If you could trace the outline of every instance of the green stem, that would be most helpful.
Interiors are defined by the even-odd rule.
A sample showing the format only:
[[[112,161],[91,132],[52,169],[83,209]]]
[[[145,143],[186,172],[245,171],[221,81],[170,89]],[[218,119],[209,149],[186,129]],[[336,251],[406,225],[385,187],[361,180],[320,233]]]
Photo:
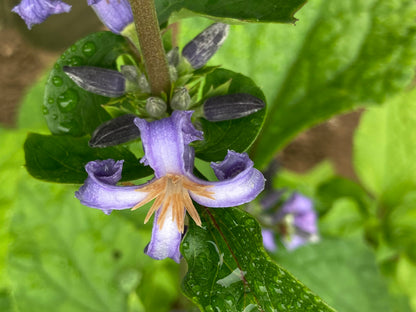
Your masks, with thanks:
[[[163,92],[169,95],[171,85],[168,64],[166,59],[159,28],[156,11],[153,0],[129,0],[130,2],[133,14],[141,52],[152,93],[154,95],[159,95]]]

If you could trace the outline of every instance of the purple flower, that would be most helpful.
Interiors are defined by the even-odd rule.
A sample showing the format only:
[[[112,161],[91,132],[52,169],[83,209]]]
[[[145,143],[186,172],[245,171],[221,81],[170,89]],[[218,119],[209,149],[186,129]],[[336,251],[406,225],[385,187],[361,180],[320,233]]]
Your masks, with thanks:
[[[28,28],[31,29],[33,25],[42,23],[46,18],[53,14],[68,13],[72,6],[58,0],[22,0],[19,5],[15,6],[11,11],[19,14],[22,19],[26,22]]]
[[[276,221],[278,224],[281,231],[283,244],[285,245],[287,249],[292,250],[297,248],[309,242],[313,242],[318,240],[317,216],[312,200],[298,193],[294,193],[291,197],[276,214]]]
[[[92,6],[95,12],[102,22],[104,24],[114,33],[118,34],[128,25],[133,22],[133,14],[128,0],[88,0],[88,5]]]
[[[151,167],[154,171],[155,177],[147,183],[137,186],[116,186],[121,177],[123,161],[106,160],[89,162],[86,166],[88,177],[83,186],[76,193],[76,197],[85,205],[100,209],[108,214],[113,210],[132,208],[134,210],[155,199],[146,217],[145,222],[155,213],[151,240],[145,250],[146,254],[155,259],[163,259],[169,257],[179,263],[180,257],[179,247],[184,229],[184,218],[187,211],[196,224],[200,226],[201,221],[192,200],[204,206],[218,208],[236,206],[253,200],[264,188],[264,178],[260,171],[253,168],[253,163],[247,155],[229,151],[223,162],[210,164],[219,180],[213,183],[193,176],[194,150],[188,145],[193,141],[202,139],[202,133],[194,128],[191,122],[192,111],[174,111],[171,117],[151,122],[138,118],[134,121],[140,131],[145,154],[141,162]]]

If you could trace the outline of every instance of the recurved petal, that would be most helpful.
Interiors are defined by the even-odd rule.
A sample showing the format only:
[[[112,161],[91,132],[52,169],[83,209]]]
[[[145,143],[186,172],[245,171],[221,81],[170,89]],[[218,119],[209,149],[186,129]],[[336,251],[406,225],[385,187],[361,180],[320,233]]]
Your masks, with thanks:
[[[196,183],[209,186],[206,190],[212,194],[205,197],[203,193],[197,193],[190,191],[191,197],[200,204],[209,207],[228,207],[237,206],[251,201],[256,198],[259,193],[264,189],[265,181],[263,174],[253,167],[253,163],[249,158],[247,154],[240,154],[233,151],[229,151],[224,161],[218,164],[211,164],[220,182],[210,182],[199,179],[194,176],[189,175],[188,178]]]
[[[33,25],[42,23],[45,19],[51,15],[69,12],[72,6],[58,0],[22,0],[19,5],[15,6],[11,11],[18,14],[26,23],[28,28],[31,29]]]
[[[93,208],[97,208],[108,214],[113,210],[127,209],[131,208],[144,199],[148,193],[146,192],[140,192],[140,187],[136,186],[116,186],[116,184],[121,178],[121,176],[123,161],[115,161],[111,159],[100,161],[99,160],[90,162],[85,166],[88,176],[85,182],[75,194],[82,204]]]
[[[176,222],[172,221],[172,210],[173,209],[169,208],[167,213],[165,219],[162,229],[160,229],[157,223],[161,209],[158,209],[155,215],[152,232],[151,242],[147,245],[144,251],[146,254],[154,259],[159,260],[164,259],[169,257],[179,264],[181,256],[179,249],[180,243],[181,243],[182,235],[178,230]],[[185,208],[184,211],[185,214]]]

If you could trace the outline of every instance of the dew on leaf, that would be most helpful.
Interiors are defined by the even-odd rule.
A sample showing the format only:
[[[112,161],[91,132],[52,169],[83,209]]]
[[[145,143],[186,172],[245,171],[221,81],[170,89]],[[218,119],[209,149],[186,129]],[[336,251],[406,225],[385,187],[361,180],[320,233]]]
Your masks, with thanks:
[[[63,85],[63,81],[61,77],[57,76],[53,76],[55,77],[52,77],[52,84],[57,87],[59,87]]]
[[[49,111],[47,107],[43,105],[42,110],[43,115],[45,115],[49,114]]]
[[[70,49],[73,53],[74,52],[77,50],[77,46],[75,44],[71,46]]]
[[[73,66],[79,66],[83,64],[84,62],[83,58],[82,58],[78,56],[72,56],[69,60],[69,61],[68,65]]]
[[[83,45],[82,50],[82,51],[84,55],[89,57],[95,54],[96,50],[96,47],[94,43],[92,42],[87,42]]]
[[[58,96],[57,102],[59,106],[59,109],[63,112],[68,112],[74,110],[74,109],[77,105],[78,101],[78,95],[76,91],[72,89],[69,89],[65,91],[65,92]]]

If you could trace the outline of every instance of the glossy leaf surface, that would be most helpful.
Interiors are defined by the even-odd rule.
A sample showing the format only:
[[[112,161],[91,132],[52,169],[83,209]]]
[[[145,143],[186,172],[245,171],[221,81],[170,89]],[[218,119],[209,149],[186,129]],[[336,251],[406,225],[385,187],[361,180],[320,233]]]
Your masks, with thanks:
[[[357,107],[364,104],[382,103],[386,98],[395,94],[410,82],[413,76],[416,58],[415,36],[416,32],[414,19],[416,7],[413,0],[372,0],[364,1],[358,0],[334,1],[310,0],[296,15],[299,20],[295,25],[264,24],[258,25],[239,25],[231,26],[228,39],[207,65],[221,65],[250,77],[265,93],[269,110],[262,135],[253,147],[252,154],[257,165],[264,168],[275,153],[286,145],[297,133],[334,115]],[[189,38],[183,38],[183,45],[205,26],[206,21],[200,19],[196,21],[186,20],[182,21],[184,33]]]
[[[33,177],[46,181],[64,183],[83,183],[87,176],[84,166],[89,161],[100,159],[106,159],[125,160],[123,168],[122,179],[124,181],[133,180],[153,174],[151,169],[140,164],[138,159],[125,147],[90,148],[88,145],[88,138],[77,138],[66,136],[50,136],[31,133],[28,137],[24,145],[26,162],[26,168]]]
[[[297,20],[293,16],[296,11],[302,7],[306,0],[272,0],[274,1],[264,0],[253,1],[247,0],[224,0],[220,1],[210,0],[197,1],[189,0],[174,0],[162,1],[160,0],[155,2],[158,13],[159,22],[162,23],[166,22],[171,14],[179,11],[182,9],[186,9],[198,14],[204,15],[208,15],[219,18],[231,18],[251,22],[270,22],[293,23]]]
[[[76,136],[81,136],[92,133],[97,126],[111,117],[108,114],[101,106],[109,101],[110,98],[88,92],[76,85],[62,70],[63,66],[81,66],[86,65],[112,69],[116,69],[116,58],[121,54],[130,52],[127,41],[121,36],[108,32],[98,32],[90,35],[78,41],[62,54],[60,59],[55,64],[49,76],[45,90],[43,110],[49,128],[52,134],[60,134]]]
[[[268,257],[263,248],[260,227],[253,217],[236,208],[220,209],[201,208],[202,227],[196,226],[192,221],[189,230],[183,241],[181,251],[188,264],[188,272],[183,282],[184,293],[197,304],[202,311],[334,311],[299,282],[289,273],[275,263]]]
[[[204,133],[204,141],[195,141],[194,145],[197,157],[209,161],[214,161],[223,160],[228,150],[233,150],[237,152],[242,152],[246,151],[256,138],[260,130],[264,120],[266,108],[253,114],[239,119],[216,122],[211,122],[205,119],[201,119],[202,128]],[[221,69],[217,69],[207,75],[203,92],[205,94],[212,88],[214,89],[230,81],[231,81],[228,89],[227,94],[244,93],[248,93],[264,101],[264,96],[259,87],[257,87],[251,79],[242,75],[228,70]]]

